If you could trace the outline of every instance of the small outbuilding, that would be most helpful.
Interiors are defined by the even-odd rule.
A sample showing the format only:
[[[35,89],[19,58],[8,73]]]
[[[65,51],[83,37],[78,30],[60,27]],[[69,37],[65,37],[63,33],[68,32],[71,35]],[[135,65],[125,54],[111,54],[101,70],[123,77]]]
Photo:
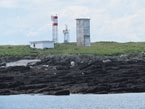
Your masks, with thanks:
[[[30,47],[33,48],[43,49],[48,48],[54,48],[54,41],[32,41],[34,42],[30,42]]]

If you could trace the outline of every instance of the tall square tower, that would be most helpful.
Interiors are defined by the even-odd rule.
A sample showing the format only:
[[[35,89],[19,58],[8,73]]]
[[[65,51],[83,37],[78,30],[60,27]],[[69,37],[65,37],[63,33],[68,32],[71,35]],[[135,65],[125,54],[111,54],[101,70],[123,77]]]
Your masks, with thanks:
[[[90,41],[90,19],[86,19],[82,18],[83,19],[76,19],[76,28],[77,42],[77,46],[91,46]]]

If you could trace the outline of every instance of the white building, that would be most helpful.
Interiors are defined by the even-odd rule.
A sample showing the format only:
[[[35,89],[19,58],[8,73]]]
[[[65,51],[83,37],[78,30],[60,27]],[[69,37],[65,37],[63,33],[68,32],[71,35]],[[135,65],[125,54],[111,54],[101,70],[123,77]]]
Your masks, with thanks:
[[[54,41],[32,41],[34,42],[30,42],[30,47],[33,48],[43,49],[48,48],[54,48]]]
[[[90,39],[90,19],[80,18],[82,19],[76,19],[76,26],[77,40],[77,46],[91,46]]]

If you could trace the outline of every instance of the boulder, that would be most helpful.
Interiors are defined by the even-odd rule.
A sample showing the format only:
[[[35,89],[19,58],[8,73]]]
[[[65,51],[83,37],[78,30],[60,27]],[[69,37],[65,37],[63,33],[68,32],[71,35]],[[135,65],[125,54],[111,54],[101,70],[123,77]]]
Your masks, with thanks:
[[[74,67],[75,66],[75,62],[73,61],[71,61],[71,66]]]

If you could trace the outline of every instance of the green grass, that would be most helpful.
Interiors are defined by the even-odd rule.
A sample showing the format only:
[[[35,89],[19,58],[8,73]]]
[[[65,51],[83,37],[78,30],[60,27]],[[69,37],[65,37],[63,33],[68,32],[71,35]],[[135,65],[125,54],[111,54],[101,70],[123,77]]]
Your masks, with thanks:
[[[53,49],[45,49],[45,50],[30,48],[30,46],[28,45],[21,45],[17,46],[11,45],[0,46],[0,56],[17,55],[38,55],[43,54],[41,55],[50,54],[57,54],[55,55],[62,54],[74,54],[76,55],[81,54],[85,54],[102,55],[114,55],[130,53],[136,53],[145,52],[145,42],[139,42],[141,43],[135,42],[122,43],[112,42],[97,42],[95,43],[91,43],[91,47],[78,47],[77,48],[76,43],[65,44],[63,43],[59,44],[55,44],[55,48]]]

